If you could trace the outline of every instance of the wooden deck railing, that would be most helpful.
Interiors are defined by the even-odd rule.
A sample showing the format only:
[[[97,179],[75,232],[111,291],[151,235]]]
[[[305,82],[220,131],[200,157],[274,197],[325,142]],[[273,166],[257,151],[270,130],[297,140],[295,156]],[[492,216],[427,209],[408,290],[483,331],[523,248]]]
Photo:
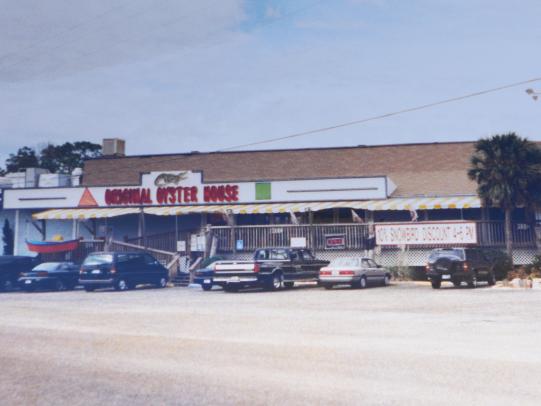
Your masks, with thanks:
[[[287,225],[272,225],[238,226],[233,227],[225,226],[216,226],[211,228],[212,232],[218,239],[218,252],[250,252],[260,247],[267,246],[272,247],[289,246],[293,237],[305,237],[307,241],[307,246],[316,251],[325,249],[326,235],[340,234],[345,236],[346,249],[354,250],[363,248],[368,237],[368,224],[342,224]],[[500,221],[477,221],[478,245],[484,247],[505,248],[505,242],[504,223]],[[536,248],[536,235],[534,225],[523,223],[513,223],[513,244],[515,248]],[[242,246],[236,246],[237,240],[242,240]],[[431,248],[431,245],[424,248]]]

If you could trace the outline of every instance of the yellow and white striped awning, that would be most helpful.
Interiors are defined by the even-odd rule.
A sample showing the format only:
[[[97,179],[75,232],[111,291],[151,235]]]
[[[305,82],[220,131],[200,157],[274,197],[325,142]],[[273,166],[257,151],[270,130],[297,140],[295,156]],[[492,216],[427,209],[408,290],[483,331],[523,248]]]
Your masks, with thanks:
[[[140,213],[140,209],[136,208],[98,208],[94,209],[90,208],[83,209],[82,207],[78,209],[55,209],[37,213],[32,216],[34,220],[56,220],[79,219],[107,218],[130,214]]]
[[[365,209],[372,211],[399,210],[414,210],[455,209],[476,208],[481,207],[481,203],[479,198],[475,196],[460,196],[456,197],[441,197],[427,198],[423,197],[415,198],[392,198],[384,200],[354,201],[314,202],[284,203],[224,205],[178,206],[162,207],[152,207],[143,209],[145,213],[164,216],[169,215],[178,215],[194,213],[208,213],[217,212],[237,214],[263,214],[316,211],[335,208]]]
[[[354,201],[312,202],[286,203],[219,205],[199,205],[148,207],[144,208],[144,213],[162,216],[179,215],[195,213],[217,213],[248,214],[263,214],[316,211],[335,208],[363,209],[373,211],[400,210],[423,210],[481,208],[481,200],[475,196],[457,196],[455,197],[439,197],[393,198],[382,200]],[[55,209],[34,214],[33,218],[38,220],[106,218],[139,213],[140,208],[121,208]]]
[[[481,200],[476,196],[457,196],[453,197],[428,197],[406,198],[392,198],[384,200],[367,201],[364,208],[371,211],[400,210],[424,210],[447,209],[458,209],[477,208],[481,207]]]

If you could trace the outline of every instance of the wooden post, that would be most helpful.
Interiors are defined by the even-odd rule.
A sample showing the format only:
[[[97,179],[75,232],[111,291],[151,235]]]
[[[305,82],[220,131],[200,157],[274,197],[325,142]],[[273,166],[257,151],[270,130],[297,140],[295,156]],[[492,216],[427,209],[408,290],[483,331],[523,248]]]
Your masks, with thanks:
[[[313,214],[314,214],[310,208],[308,211],[308,221],[309,225],[308,240],[308,248],[310,248],[315,254],[316,248],[314,242],[314,238],[313,231],[314,227],[313,226]]]
[[[20,220],[20,214],[19,209],[15,209],[15,218],[14,223],[15,221],[14,228],[14,250],[13,254],[18,256],[19,252],[19,240],[20,228],[19,224]]]

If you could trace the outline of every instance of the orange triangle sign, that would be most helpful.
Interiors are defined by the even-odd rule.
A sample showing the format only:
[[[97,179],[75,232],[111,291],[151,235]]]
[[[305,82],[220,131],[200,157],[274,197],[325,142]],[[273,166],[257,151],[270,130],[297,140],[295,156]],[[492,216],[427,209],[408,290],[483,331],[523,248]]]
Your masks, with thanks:
[[[85,188],[85,189],[81,197],[79,202],[78,207],[97,207],[98,203],[97,202],[88,188]]]

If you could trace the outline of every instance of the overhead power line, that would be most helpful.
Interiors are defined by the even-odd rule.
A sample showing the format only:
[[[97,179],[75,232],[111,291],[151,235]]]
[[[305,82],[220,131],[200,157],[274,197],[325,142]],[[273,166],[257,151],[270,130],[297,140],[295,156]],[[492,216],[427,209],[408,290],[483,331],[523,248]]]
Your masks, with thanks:
[[[502,86],[495,88],[480,91],[423,105],[380,115],[327,127],[311,130],[280,137],[239,145],[241,146],[230,147],[208,152],[222,152],[237,148],[244,146],[250,146],[282,140],[331,130],[353,125],[364,123],[364,122],[377,120],[397,115],[420,110],[448,103],[478,96],[511,88],[534,82],[541,81],[541,77],[531,79]],[[165,157],[152,162],[157,163],[164,163],[177,161],[180,155],[185,155],[190,153],[179,153],[174,156]],[[124,165],[119,165],[115,166],[115,170],[129,169],[133,169],[133,163],[127,163]],[[141,159],[137,156],[128,157],[128,159]]]
[[[373,121],[379,120],[390,117],[412,112],[430,108],[441,105],[455,102],[463,100],[520,86],[534,82],[541,81],[541,77],[513,83],[460,96],[450,98],[413,107],[378,115],[320,128],[308,130],[287,135],[233,146],[220,149],[215,152],[219,152],[264,144],[291,139],[313,134],[320,133]]]

